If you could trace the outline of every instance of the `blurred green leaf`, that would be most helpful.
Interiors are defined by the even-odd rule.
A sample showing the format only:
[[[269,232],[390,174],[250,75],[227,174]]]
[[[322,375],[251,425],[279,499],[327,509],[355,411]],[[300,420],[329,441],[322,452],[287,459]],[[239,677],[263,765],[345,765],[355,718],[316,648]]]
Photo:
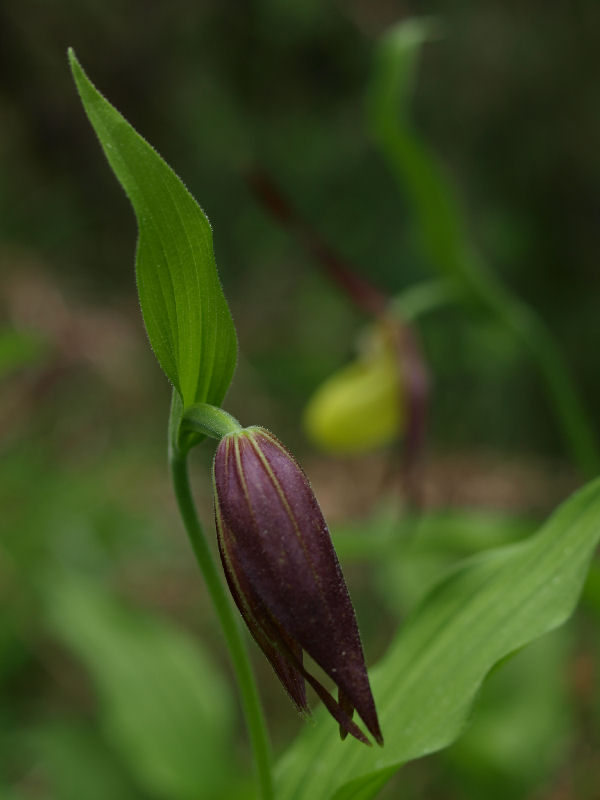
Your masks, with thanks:
[[[135,790],[118,761],[96,734],[86,725],[76,719],[62,719],[44,722],[26,735],[29,747],[33,752],[36,763],[49,784],[51,797],[55,800],[135,800],[144,797]]]
[[[177,176],[156,152],[96,89],[88,79],[73,52],[68,50],[72,72],[86,112],[112,168],[134,207],[139,231],[136,258],[136,274],[141,307],[150,342],[161,367],[180,394],[185,408],[195,402],[206,402],[219,406],[229,386],[235,366],[237,350],[235,329],[216,271],[210,225],[202,210]]]
[[[409,106],[417,62],[423,43],[438,34],[439,25],[434,20],[414,18],[400,23],[384,35],[377,49],[375,65],[368,95],[368,116],[372,134],[413,207],[422,246],[432,265],[446,279],[460,298],[496,317],[502,324],[530,353],[538,367],[566,440],[582,472],[591,478],[600,473],[600,451],[595,441],[595,430],[580,400],[563,357],[550,332],[535,312],[511,294],[471,243],[460,202],[437,159],[413,129]]]
[[[43,356],[48,346],[37,336],[31,332],[9,329],[0,332],[0,379],[14,371],[38,362]]]
[[[429,512],[416,516],[405,513],[400,514],[397,505],[382,504],[368,519],[344,524],[336,524],[332,531],[336,550],[342,560],[357,559],[380,559],[391,565],[395,560],[431,555],[444,568],[467,556],[485,549],[514,542],[532,533],[536,526],[532,520],[480,509],[455,509]],[[418,579],[423,591],[422,576]]]
[[[109,570],[126,561],[135,560],[136,564],[159,558],[164,565],[170,542],[158,533],[161,520],[157,506],[140,511],[134,507],[135,484],[127,478],[119,479],[119,475],[140,474],[148,460],[144,453],[129,452],[123,447],[112,452],[111,457],[91,465],[86,469],[72,468],[50,460],[43,441],[30,447],[19,445],[0,459],[0,541],[6,553],[28,583],[33,582],[52,565],[75,566],[89,570]],[[127,492],[119,490],[126,482]]]
[[[112,746],[118,750],[143,788],[152,796],[173,800],[214,800],[221,797],[230,779],[232,706],[230,694],[220,675],[195,642],[170,625],[129,609],[112,599],[98,587],[66,575],[60,575],[46,584],[46,602],[51,626],[86,665],[99,692],[101,704],[99,711],[104,730]]]
[[[373,135],[399,178],[403,189],[407,192],[415,208],[422,243],[433,264],[455,283],[457,278],[459,287],[468,279],[472,254],[462,219],[449,184],[434,158],[413,130],[409,116],[409,108],[421,46],[435,35],[437,26],[428,19],[411,19],[391,29],[382,39],[377,50],[375,66],[369,92],[369,121]]]
[[[528,796],[548,778],[554,766],[566,758],[573,713],[569,707],[567,671],[571,654],[570,638],[564,629],[542,638],[520,652],[500,669],[494,671],[483,688],[465,734],[443,756],[458,776],[464,797],[504,800],[509,797],[513,800]]]
[[[18,790],[10,789],[6,786],[0,785],[0,800],[28,800],[28,795],[20,793]]]
[[[492,512],[473,509],[469,510],[457,510],[433,513],[404,521],[401,530],[397,531],[398,541],[395,554],[389,552],[382,565],[377,578],[382,598],[393,611],[403,616],[420,602],[428,591],[451,569],[455,567],[459,561],[490,548],[502,546],[519,541],[534,532],[537,526],[533,521],[508,516]]]
[[[305,729],[278,764],[278,800],[371,798],[404,762],[447,747],[459,736],[474,696],[488,672],[498,661],[564,622],[573,611],[584,582],[592,554],[600,538],[600,481],[591,483],[565,502],[536,534],[524,542],[477,555],[435,587],[396,638],[382,662],[372,671],[372,684],[385,739],[383,750],[336,739],[320,711],[317,719],[321,724]]]
[[[413,128],[410,117],[410,105],[418,60],[422,45],[439,35],[439,23],[429,18],[413,18],[394,27],[380,40],[368,95],[368,116],[372,134],[413,205],[422,245],[433,267],[439,271],[461,297],[492,306],[502,316],[511,308],[513,301],[492,271],[488,270],[471,244],[458,199],[438,161]]]

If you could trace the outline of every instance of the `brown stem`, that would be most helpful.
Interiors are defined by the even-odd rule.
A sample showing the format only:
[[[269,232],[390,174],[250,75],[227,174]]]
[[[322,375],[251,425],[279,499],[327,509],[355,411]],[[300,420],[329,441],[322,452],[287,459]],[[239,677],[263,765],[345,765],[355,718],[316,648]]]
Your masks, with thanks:
[[[363,278],[357,275],[345,262],[300,215],[265,171],[260,168],[256,168],[246,174],[246,182],[265,210],[285,228],[289,230],[302,244],[307,252],[313,257],[328,276],[354,303],[358,309],[370,316],[379,316],[384,313],[390,299],[386,295]]]
[[[383,322],[398,357],[399,371],[405,384],[406,408],[406,436],[402,445],[401,470],[403,485],[411,504],[418,508],[421,504],[421,494],[415,468],[424,443],[429,385],[429,377],[419,340],[415,330],[397,317],[397,312],[392,317],[389,312],[390,298],[354,271],[302,217],[264,169],[256,167],[246,173],[245,177],[247,184],[264,209],[283,227],[295,237],[315,260],[323,271],[360,310],[367,315]]]

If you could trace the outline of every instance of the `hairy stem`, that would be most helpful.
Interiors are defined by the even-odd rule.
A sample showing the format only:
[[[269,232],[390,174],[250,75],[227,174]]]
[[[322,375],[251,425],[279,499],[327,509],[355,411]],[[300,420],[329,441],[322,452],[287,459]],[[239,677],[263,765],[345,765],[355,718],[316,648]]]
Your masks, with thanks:
[[[273,800],[274,796],[271,769],[270,749],[267,732],[259,697],[239,625],[234,615],[232,606],[216,567],[196,511],[190,487],[188,471],[187,457],[171,447],[169,458],[174,489],[180,513],[223,631],[234,667],[253,750],[260,787],[262,800]]]

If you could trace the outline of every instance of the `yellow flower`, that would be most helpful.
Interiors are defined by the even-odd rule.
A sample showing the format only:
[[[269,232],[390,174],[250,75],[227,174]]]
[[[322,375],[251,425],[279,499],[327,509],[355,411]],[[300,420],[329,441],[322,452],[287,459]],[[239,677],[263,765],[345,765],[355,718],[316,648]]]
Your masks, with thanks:
[[[360,454],[390,443],[397,439],[403,432],[406,414],[400,359],[397,345],[383,325],[379,325],[368,332],[363,351],[356,360],[333,374],[318,388],[308,402],[304,415],[304,426],[309,437],[320,449],[335,454]]]

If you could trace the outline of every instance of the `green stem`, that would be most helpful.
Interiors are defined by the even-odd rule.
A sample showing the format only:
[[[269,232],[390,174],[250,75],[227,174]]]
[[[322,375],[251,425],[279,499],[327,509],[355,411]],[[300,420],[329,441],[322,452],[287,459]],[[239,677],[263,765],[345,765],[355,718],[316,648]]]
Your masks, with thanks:
[[[433,155],[412,128],[409,118],[409,104],[420,45],[431,36],[431,22],[424,20],[415,20],[397,27],[382,41],[370,93],[370,124],[376,140],[413,204],[425,251],[442,276],[455,287],[457,298],[477,305],[494,315],[523,343],[536,363],[566,442],[583,474],[591,477],[600,473],[600,453],[593,423],[580,398],[560,349],[549,330],[535,312],[510,293],[472,249],[458,201],[454,198],[451,187]]]
[[[266,727],[257,690],[239,626],[233,612],[232,606],[217,570],[197,515],[190,487],[187,461],[187,457],[171,447],[169,457],[173,483],[179,510],[226,639],[237,680],[255,759],[261,791],[261,799],[266,800],[273,800],[274,794],[272,781],[270,751]]]
[[[600,456],[592,423],[586,410],[583,405],[564,359],[554,338],[536,313],[517,301],[495,310],[497,314],[509,329],[520,338],[531,354],[546,385],[549,397],[575,460],[584,475],[591,479],[600,473]]]
[[[228,434],[240,430],[241,426],[239,422],[227,412],[220,408],[206,403],[200,403],[189,407],[183,412],[180,425],[182,433],[191,432],[219,440]]]
[[[458,287],[453,287],[444,279],[429,281],[411,287],[392,299],[392,311],[397,312],[404,321],[412,322],[422,315],[447,304],[460,302],[470,298],[472,303],[493,314],[510,333],[518,339],[533,359],[546,386],[550,402],[562,428],[564,437],[570,448],[575,461],[585,476],[592,478],[600,473],[600,453],[597,448],[592,423],[580,399],[564,359],[552,335],[535,311],[513,297],[490,277],[485,281],[473,271],[469,281],[464,281],[469,290],[461,293]]]
[[[404,323],[412,323],[423,315],[449,304],[455,304],[461,299],[460,294],[446,281],[439,278],[421,282],[407,288],[391,299],[390,311],[397,314]]]

